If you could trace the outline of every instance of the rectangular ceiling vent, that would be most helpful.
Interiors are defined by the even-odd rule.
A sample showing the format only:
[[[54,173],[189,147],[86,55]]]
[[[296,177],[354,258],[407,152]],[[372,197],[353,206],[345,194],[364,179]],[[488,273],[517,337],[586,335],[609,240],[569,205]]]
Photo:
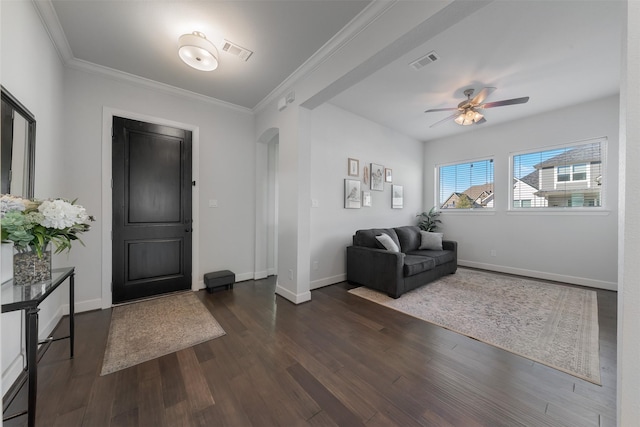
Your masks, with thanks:
[[[414,61],[409,64],[411,66],[416,70],[418,70],[427,65],[438,60],[439,58],[438,54],[434,51],[430,52],[424,56]]]
[[[247,61],[253,52],[236,44],[229,41],[225,39],[223,45],[222,50],[236,56],[245,61]]]

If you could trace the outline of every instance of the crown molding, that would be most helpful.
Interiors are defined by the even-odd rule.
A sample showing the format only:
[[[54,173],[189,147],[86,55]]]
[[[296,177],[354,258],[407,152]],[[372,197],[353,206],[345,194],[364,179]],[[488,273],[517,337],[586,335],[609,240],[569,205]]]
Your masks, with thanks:
[[[65,64],[74,57],[57,15],[50,0],[32,0],[32,4],[33,4],[59,56]]]
[[[64,64],[69,68],[74,69],[97,75],[121,82],[124,82],[166,93],[171,95],[178,96],[192,100],[233,110],[242,113],[254,114],[251,109],[208,96],[139,76],[79,59],[73,58]]]
[[[371,0],[373,1],[298,68],[256,105],[253,109],[253,113],[257,113],[282,96],[296,83],[315,70],[359,34],[368,26],[375,21],[392,7],[399,0]]]
[[[51,0],[31,0],[41,19],[48,34],[64,65],[70,68],[108,77],[112,79],[122,81],[193,100],[223,107],[244,113],[257,113],[286,92],[286,90],[312,72],[393,6],[399,0],[374,0],[342,29],[255,106],[251,109],[173,86],[75,58],[63,30]]]

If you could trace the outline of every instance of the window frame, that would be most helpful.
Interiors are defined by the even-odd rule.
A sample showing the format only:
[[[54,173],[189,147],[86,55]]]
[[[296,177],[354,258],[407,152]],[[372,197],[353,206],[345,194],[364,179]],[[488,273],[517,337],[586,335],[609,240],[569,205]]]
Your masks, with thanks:
[[[509,153],[508,161],[509,179],[511,183],[516,179],[514,171],[514,159],[518,156],[562,149],[566,149],[583,145],[599,143],[601,156],[599,162],[589,162],[566,165],[569,169],[569,181],[558,181],[558,166],[554,166],[554,188],[559,184],[579,182],[589,182],[591,178],[591,170],[590,165],[596,163],[600,163],[600,177],[607,177],[608,138],[605,136],[582,140],[559,144],[539,147],[527,150],[523,150]],[[602,214],[608,212],[608,207],[606,201],[608,189],[608,183],[609,179],[604,179],[601,185],[599,194],[600,206],[590,206],[584,205],[576,207],[569,206],[519,207],[514,206],[514,184],[508,185],[507,213],[524,213],[529,214],[534,213],[547,214],[551,213],[582,214],[589,213]],[[575,172],[574,165],[586,165],[586,179],[578,180],[573,179]],[[585,202],[591,198],[583,197]]]
[[[461,160],[439,164],[436,164],[434,168],[434,196],[434,203],[438,211],[442,213],[464,214],[465,213],[472,212],[475,214],[494,214],[496,205],[495,194],[495,182],[496,178],[495,173],[496,156],[491,155],[478,158]],[[489,161],[492,165],[492,179],[493,189],[492,193],[493,199],[493,203],[491,207],[476,208],[472,207],[467,209],[451,208],[442,208],[442,204],[440,201],[440,169],[446,167],[476,163]]]

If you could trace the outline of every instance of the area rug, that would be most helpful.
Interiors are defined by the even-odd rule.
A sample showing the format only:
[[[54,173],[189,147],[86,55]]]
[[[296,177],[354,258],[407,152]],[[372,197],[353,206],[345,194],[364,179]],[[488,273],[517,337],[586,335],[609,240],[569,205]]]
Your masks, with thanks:
[[[593,383],[600,385],[599,335],[596,291],[481,271],[459,268],[456,274],[447,276],[393,299],[382,293],[362,287],[348,291],[353,294],[532,360]]]
[[[209,311],[193,292],[187,292],[115,307],[114,306],[101,374],[106,375],[192,346],[224,335],[225,331]]]

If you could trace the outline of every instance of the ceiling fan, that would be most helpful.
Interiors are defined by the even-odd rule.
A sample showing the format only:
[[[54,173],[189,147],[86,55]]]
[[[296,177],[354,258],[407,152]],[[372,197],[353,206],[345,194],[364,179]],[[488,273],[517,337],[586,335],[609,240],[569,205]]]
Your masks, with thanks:
[[[484,87],[472,100],[471,97],[474,93],[474,89],[467,89],[463,92],[467,99],[459,103],[457,107],[434,109],[425,110],[425,113],[444,111],[456,111],[453,114],[431,125],[430,127],[436,126],[453,118],[457,124],[465,126],[475,124],[480,124],[487,121],[479,110],[508,105],[520,104],[528,102],[529,97],[524,97],[498,101],[483,104],[484,100],[497,88],[493,87]]]

